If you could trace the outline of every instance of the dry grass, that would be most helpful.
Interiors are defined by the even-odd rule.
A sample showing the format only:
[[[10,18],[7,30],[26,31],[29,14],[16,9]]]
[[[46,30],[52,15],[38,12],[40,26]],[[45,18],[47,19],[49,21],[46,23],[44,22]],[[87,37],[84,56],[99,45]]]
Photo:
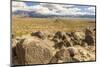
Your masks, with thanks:
[[[95,27],[95,21],[88,20],[74,19],[62,19],[48,18],[41,18],[43,19],[39,18],[23,18],[13,17],[12,20],[12,34],[13,32],[16,36],[20,36],[24,34],[28,34],[32,32],[33,31],[49,31],[54,32],[59,30],[60,31],[74,31],[83,29],[87,27]]]

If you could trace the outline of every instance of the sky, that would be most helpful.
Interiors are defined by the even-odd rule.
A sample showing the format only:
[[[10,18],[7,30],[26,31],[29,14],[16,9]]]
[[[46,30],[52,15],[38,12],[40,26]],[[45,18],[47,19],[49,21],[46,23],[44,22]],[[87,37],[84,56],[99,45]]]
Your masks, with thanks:
[[[93,6],[77,5],[67,4],[55,4],[51,3],[53,4],[49,3],[43,3],[29,2],[21,2],[13,1],[12,4],[12,12],[19,10],[32,11],[39,14],[48,15],[95,15],[95,7]]]

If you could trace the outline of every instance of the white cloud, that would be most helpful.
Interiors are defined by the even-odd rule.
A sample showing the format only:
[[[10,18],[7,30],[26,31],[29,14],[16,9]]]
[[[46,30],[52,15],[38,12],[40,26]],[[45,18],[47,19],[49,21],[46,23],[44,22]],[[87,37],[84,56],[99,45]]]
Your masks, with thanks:
[[[22,2],[12,2],[12,7],[13,5],[12,10],[13,11],[15,11],[19,9],[23,9],[24,6],[27,6]]]
[[[73,6],[75,5],[46,4],[46,3],[41,3],[40,6],[42,6],[43,8],[48,8],[49,11],[46,11],[49,12],[49,14],[56,14],[56,15],[76,15],[76,12],[82,10],[78,8],[74,8]],[[71,7],[70,9],[69,7]],[[72,8],[73,7],[73,8]]]
[[[88,11],[95,12],[95,7],[90,7],[89,6]]]
[[[40,5],[36,5],[38,6],[34,6],[33,9],[34,12],[42,14],[48,14],[52,12],[53,11],[51,11],[47,8]]]
[[[95,13],[92,12],[95,10],[95,8],[94,7],[90,7],[89,6],[88,11],[93,11],[91,12],[93,13],[88,12],[84,11],[86,12],[82,12],[81,8],[75,7],[75,5],[67,5],[57,4],[53,4],[41,3],[38,5],[31,6],[27,6],[24,2],[13,2],[12,5],[13,6],[12,11],[21,10],[25,10],[30,11],[30,10],[36,13],[50,15],[50,14],[53,15],[51,14],[56,15],[94,15]]]
[[[17,2],[13,1],[12,4],[13,8],[12,6],[12,10],[13,12],[17,10],[29,10],[33,8],[28,6],[23,2]]]

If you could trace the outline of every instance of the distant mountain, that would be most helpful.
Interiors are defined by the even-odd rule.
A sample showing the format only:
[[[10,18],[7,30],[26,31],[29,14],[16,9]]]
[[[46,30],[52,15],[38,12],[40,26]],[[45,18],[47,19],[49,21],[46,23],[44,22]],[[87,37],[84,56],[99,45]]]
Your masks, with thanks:
[[[28,11],[22,10],[18,10],[11,13],[15,16],[18,15],[23,17],[27,17],[38,18],[48,18],[59,17],[63,17],[76,18],[95,18],[95,15],[46,15],[37,13],[33,11]]]

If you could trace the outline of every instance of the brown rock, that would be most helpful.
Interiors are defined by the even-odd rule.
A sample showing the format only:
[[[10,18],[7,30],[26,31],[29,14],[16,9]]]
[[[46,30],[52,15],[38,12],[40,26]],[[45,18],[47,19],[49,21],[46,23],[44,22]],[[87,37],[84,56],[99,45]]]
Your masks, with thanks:
[[[54,57],[53,56],[50,62],[51,63],[61,63],[66,62],[70,62],[71,57],[70,56],[69,51],[65,49],[60,49],[62,50],[57,51]]]
[[[31,36],[35,36],[41,39],[45,39],[44,33],[40,31],[36,31],[38,32],[33,32],[32,31]]]
[[[94,45],[94,41],[93,34],[91,31],[92,30],[86,29],[85,34],[85,42],[89,45]]]
[[[52,57],[52,54],[51,47],[47,44],[41,39],[34,37],[30,37],[24,40],[20,40],[22,41],[17,45],[16,51],[17,51],[18,60],[19,64],[24,64],[22,65],[29,64],[45,64],[49,63]]]

